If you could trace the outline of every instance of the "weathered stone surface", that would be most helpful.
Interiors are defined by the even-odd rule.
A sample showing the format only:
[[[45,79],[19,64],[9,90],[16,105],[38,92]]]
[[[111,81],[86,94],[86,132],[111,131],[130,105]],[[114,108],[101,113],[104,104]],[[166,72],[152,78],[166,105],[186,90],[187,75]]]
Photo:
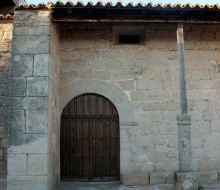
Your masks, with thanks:
[[[28,77],[27,80],[27,96],[48,96],[48,78],[46,77]]]
[[[123,81],[118,81],[119,84],[123,90],[133,90],[134,88],[134,81],[132,80],[127,80]]]
[[[162,82],[157,80],[149,80],[145,79],[147,80],[141,80],[141,79],[137,81],[137,89],[140,90],[144,89],[145,90],[153,90],[158,89],[156,90],[162,89],[163,85],[162,87]]]
[[[34,76],[48,76],[48,63],[49,61],[48,54],[37,54],[35,55],[34,56]]]
[[[47,133],[48,123],[48,115],[47,110],[26,110],[26,132],[29,133],[38,133],[42,134],[43,133]]]
[[[0,148],[0,160],[1,162],[4,158],[4,153],[3,148]]]
[[[17,36],[12,40],[14,40],[12,46],[13,44],[13,50],[15,54],[44,54],[49,53],[49,36]]]
[[[198,190],[197,175],[196,173],[190,172],[192,173],[186,172],[188,173],[175,173],[176,183],[176,190]]]
[[[10,134],[9,137],[9,153],[46,153],[48,152],[47,141],[47,135],[43,134]]]
[[[17,110],[18,109],[47,109],[47,104],[48,98],[44,97],[26,97],[22,98],[18,97],[12,97],[9,99],[10,103],[10,108],[13,109]]]
[[[149,176],[146,174],[122,174],[121,176],[121,180],[122,184],[130,186],[133,185],[138,185],[142,186],[150,184],[149,183]]]
[[[94,74],[94,78],[104,80],[110,80],[111,78],[111,73],[108,71],[95,71]]]
[[[24,26],[22,27],[15,27],[14,34],[14,36],[41,36],[45,35],[45,36],[49,35],[49,26]]]
[[[12,58],[12,63],[10,72],[11,76],[15,77],[28,76],[32,76],[33,72],[33,55],[14,55]]]
[[[6,174],[7,172],[7,162],[5,161],[0,161],[0,165],[1,171],[0,169],[0,174]]]
[[[9,91],[9,95],[12,96],[25,96],[26,94],[26,78],[24,77],[14,78],[16,77],[12,77],[10,78]]]
[[[217,181],[218,179],[218,172],[216,171],[201,171],[199,172],[198,173],[198,181]]]
[[[22,176],[27,174],[27,161],[26,154],[8,154],[8,174],[11,175],[9,174],[15,175]]]
[[[46,176],[22,176],[8,175],[7,188],[8,189],[24,190],[28,190],[33,189],[31,190],[47,189],[48,183],[47,185],[47,180],[48,180]]]
[[[40,176],[45,175],[47,175],[48,171],[47,158],[47,154],[28,154],[27,159],[27,171],[28,175],[34,176],[33,175],[37,176],[42,175]]]
[[[152,173],[150,176],[150,184],[164,184],[165,182],[165,174],[161,173]]]
[[[9,127],[9,133],[25,133],[25,114],[24,110],[16,110],[12,111],[13,110],[9,111],[10,118],[9,123],[10,124]]]

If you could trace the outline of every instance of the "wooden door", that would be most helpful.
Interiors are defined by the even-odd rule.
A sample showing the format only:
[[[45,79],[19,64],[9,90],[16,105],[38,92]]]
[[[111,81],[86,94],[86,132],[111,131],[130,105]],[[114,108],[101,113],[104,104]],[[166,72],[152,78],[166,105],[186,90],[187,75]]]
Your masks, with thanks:
[[[83,94],[73,99],[64,109],[61,118],[61,180],[73,180],[77,179],[96,180],[119,180],[119,119],[117,111],[113,104],[105,97],[95,94]]]

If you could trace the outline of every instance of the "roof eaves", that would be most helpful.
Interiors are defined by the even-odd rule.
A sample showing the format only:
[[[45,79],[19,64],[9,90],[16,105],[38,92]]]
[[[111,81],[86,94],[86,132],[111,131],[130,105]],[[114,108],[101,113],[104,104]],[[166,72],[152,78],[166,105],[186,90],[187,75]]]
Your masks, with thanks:
[[[73,2],[69,1],[68,1],[64,3],[61,1],[57,1],[53,3],[49,1],[49,2],[45,4],[41,2],[36,5],[32,4],[22,4],[16,8],[17,10],[34,9],[48,9],[55,8],[68,7],[72,8],[77,7],[97,7],[116,8],[139,8],[158,9],[206,9],[216,9],[220,10],[220,6],[219,4],[215,4],[211,5],[207,4],[204,5],[198,4],[191,5],[190,3],[182,4],[182,5],[178,3],[177,4],[173,4],[169,3],[163,5],[160,3],[154,4],[151,2],[144,4],[142,2],[138,2],[134,5],[131,1],[125,4],[119,1],[114,4],[111,1],[104,3],[101,1],[97,1],[95,4],[90,1],[85,4],[82,3],[84,2],[78,1],[74,4]]]

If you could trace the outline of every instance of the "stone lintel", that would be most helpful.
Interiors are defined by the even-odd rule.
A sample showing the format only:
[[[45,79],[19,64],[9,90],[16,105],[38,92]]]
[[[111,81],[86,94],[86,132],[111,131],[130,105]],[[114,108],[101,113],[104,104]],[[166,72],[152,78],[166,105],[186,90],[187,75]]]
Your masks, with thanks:
[[[195,172],[175,172],[175,189],[178,190],[198,190],[197,175],[197,173]]]
[[[187,114],[178,114],[177,117],[177,125],[191,125],[191,116]]]

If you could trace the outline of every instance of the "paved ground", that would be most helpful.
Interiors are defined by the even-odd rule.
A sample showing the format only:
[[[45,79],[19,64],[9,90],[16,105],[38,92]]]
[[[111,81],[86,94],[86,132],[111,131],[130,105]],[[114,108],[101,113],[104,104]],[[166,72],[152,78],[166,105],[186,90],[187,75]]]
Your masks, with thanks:
[[[58,185],[57,190],[174,190],[174,189],[173,185],[168,184],[162,185],[153,185],[146,187],[128,187],[121,185],[117,182],[101,182],[103,183],[97,182],[62,182]]]
[[[117,183],[113,182],[98,183],[94,182],[91,183],[87,182],[61,182],[58,186],[56,190],[174,190],[174,186],[169,184],[153,185],[152,185],[145,187],[126,187]],[[200,183],[204,188],[202,189],[207,190],[220,190],[220,182],[218,181],[219,182],[201,183]],[[6,180],[4,179],[0,179],[0,190],[6,190]]]

